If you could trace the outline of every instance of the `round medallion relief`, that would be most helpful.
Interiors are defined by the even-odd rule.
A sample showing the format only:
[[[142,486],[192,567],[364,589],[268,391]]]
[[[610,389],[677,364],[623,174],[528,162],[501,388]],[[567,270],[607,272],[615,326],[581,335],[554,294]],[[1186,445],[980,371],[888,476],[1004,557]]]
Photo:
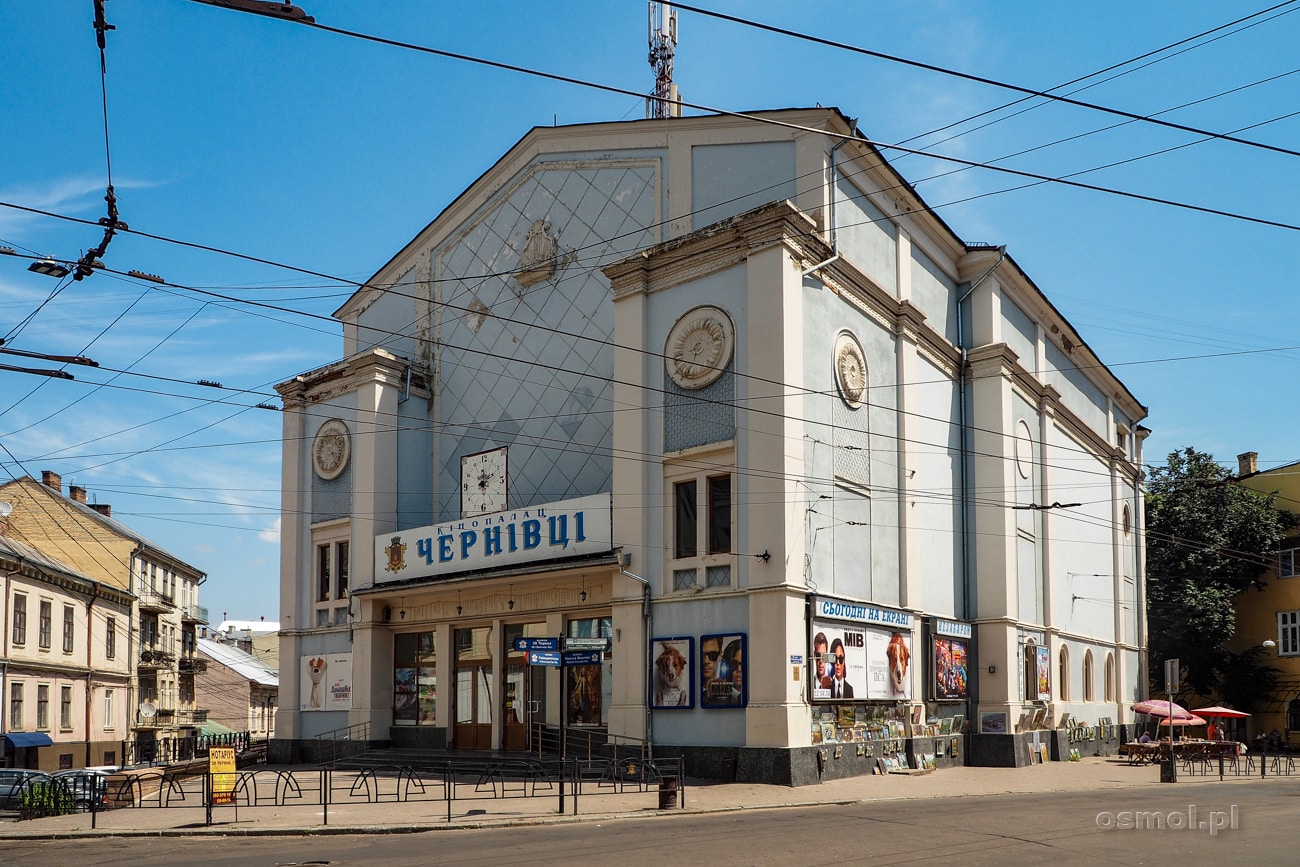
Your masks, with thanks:
[[[350,439],[347,427],[340,420],[332,419],[324,423],[317,433],[312,446],[313,468],[321,479],[330,480],[337,478],[346,468],[350,455]]]
[[[720,309],[709,305],[692,309],[678,319],[669,333],[665,349],[667,373],[676,384],[685,389],[699,389],[717,380],[731,360],[734,343],[734,332],[730,318]]]
[[[834,350],[834,375],[842,398],[850,407],[857,408],[863,404],[867,389],[867,372],[864,352],[854,335],[848,332],[843,332],[836,338]]]

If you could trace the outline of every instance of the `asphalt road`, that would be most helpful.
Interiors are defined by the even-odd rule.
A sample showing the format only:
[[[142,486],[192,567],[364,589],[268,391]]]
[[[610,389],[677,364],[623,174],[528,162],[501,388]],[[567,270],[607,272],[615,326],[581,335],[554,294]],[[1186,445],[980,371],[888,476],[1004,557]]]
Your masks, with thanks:
[[[105,838],[52,841],[7,841],[0,851],[0,864],[91,867],[95,865],[332,865],[496,865],[655,864],[726,865],[943,864],[976,865],[1097,865],[1294,864],[1298,862],[1296,816],[1300,801],[1299,777],[1258,782],[1189,782],[1138,789],[871,802],[859,804],[700,814],[663,813],[647,817],[522,827],[363,836]]]

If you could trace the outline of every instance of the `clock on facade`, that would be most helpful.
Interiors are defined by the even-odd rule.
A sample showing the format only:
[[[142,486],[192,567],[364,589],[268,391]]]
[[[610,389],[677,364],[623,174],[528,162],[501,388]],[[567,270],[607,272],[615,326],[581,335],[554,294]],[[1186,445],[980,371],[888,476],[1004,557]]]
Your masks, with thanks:
[[[680,317],[669,332],[665,347],[665,362],[668,375],[680,387],[691,390],[700,389],[714,382],[721,376],[731,359],[734,342],[734,332],[730,318],[723,310],[712,306],[700,306],[689,311]]]
[[[507,448],[503,447],[461,457],[461,470],[462,515],[466,517],[503,511],[508,507],[507,460]]]
[[[318,431],[312,445],[312,459],[315,472],[322,480],[333,480],[342,474],[347,465],[350,455],[350,439],[347,427],[339,419],[332,419],[325,422]]]

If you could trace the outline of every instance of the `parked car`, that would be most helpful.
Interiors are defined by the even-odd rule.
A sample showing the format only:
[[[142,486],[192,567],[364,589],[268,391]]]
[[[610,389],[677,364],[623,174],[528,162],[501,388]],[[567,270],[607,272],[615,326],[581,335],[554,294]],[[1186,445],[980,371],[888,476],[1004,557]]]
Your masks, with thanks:
[[[21,799],[24,793],[28,791],[33,784],[50,781],[51,775],[42,771],[30,769],[0,768],[0,810],[12,811],[19,808]]]
[[[70,796],[76,812],[87,812],[91,810],[93,802],[96,810],[106,809],[108,801],[109,783],[110,774],[101,770],[85,768],[56,772],[52,778],[54,783]]]

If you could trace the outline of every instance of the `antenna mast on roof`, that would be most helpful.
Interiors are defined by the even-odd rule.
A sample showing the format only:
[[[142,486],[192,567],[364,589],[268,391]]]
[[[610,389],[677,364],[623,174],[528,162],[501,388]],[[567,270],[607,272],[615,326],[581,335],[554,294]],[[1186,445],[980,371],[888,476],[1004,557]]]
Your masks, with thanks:
[[[680,97],[673,79],[674,52],[677,39],[677,14],[668,3],[649,2],[649,63],[655,71],[656,78],[654,96],[647,99],[647,118],[662,118],[679,117],[681,113]]]

